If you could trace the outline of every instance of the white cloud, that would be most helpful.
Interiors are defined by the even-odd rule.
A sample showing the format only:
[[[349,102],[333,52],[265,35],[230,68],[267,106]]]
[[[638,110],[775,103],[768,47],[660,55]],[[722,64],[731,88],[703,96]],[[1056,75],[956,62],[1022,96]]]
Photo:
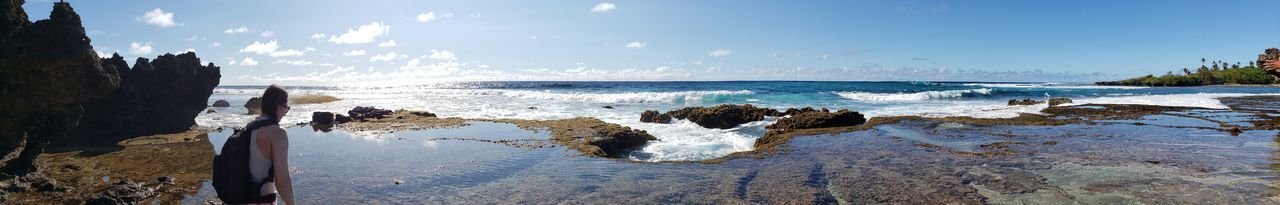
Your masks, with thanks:
[[[311,39],[322,39],[328,35],[321,33],[315,33],[310,36]]]
[[[244,58],[240,64],[240,65],[247,66],[254,66],[258,65],[258,62],[253,59],[249,57]]]
[[[313,47],[305,47],[304,50],[309,51],[316,51],[317,49]]]
[[[421,13],[415,17],[418,22],[427,23],[437,18],[433,11],[430,11],[426,13]]]
[[[276,40],[273,40],[266,43],[256,41],[250,45],[247,46],[238,51],[241,53],[252,53],[262,55],[268,55],[273,57],[290,56],[300,56],[304,54],[304,52],[299,50],[291,49],[280,50]]]
[[[287,60],[281,59],[273,62],[273,64],[281,64],[298,65],[302,65],[302,66],[314,64],[313,63],[312,61],[302,60]]]
[[[208,38],[197,36],[192,36],[185,39],[189,41],[193,41],[204,40]]]
[[[272,31],[265,31],[260,34],[263,37],[268,37],[274,35],[274,32]]]
[[[351,50],[353,51],[345,52],[341,55],[346,56],[361,56],[366,55],[366,51],[364,50]]]
[[[431,50],[431,54],[429,57],[430,59],[443,60],[455,60],[457,59],[456,55],[452,52],[447,50],[442,50],[438,51],[434,49]]]
[[[158,8],[157,8],[143,14],[143,15],[135,18],[135,20],[146,23],[162,27],[182,26],[184,24],[176,23],[173,18],[174,14],[171,12],[165,12]]]
[[[372,22],[372,23],[358,27],[357,29],[349,29],[345,34],[331,36],[327,41],[340,44],[358,44],[374,42],[377,37],[389,34],[390,26],[382,23],[383,22]]]
[[[394,52],[389,52],[385,54],[375,55],[370,58],[369,62],[388,61],[388,62],[393,60],[399,56]]]
[[[179,53],[193,52],[196,52],[196,49],[192,48],[188,48],[186,49]]]
[[[219,42],[213,42],[213,43],[209,45],[212,47],[220,47],[222,44]]]
[[[241,26],[237,28],[230,28],[223,31],[224,33],[229,34],[233,34],[244,33],[250,31],[246,26]]]
[[[394,40],[388,40],[390,41],[383,42],[378,44],[379,47],[393,47],[398,45],[396,41]]]
[[[442,17],[447,18],[451,18],[455,16],[453,13],[444,13],[443,15],[442,13]]]
[[[256,41],[250,45],[247,46],[238,52],[244,53],[267,54],[277,51],[279,48],[277,42],[273,40],[266,43]]]
[[[595,13],[604,12],[608,12],[612,11],[616,9],[616,7],[613,3],[604,2],[596,5],[591,9],[591,12],[597,12]]]
[[[717,57],[723,56],[727,56],[732,54],[732,52],[731,50],[723,49],[719,49],[708,52],[709,57],[710,56]]]
[[[272,51],[269,55],[273,57],[292,56],[300,56],[304,54],[304,52],[302,51],[297,50],[293,49],[287,49],[285,50],[281,50],[273,52]]]
[[[153,50],[151,41],[144,44],[142,43],[136,42],[132,42],[130,45],[129,52],[133,54],[137,54],[141,55],[150,54]]]
[[[629,48],[643,48],[647,45],[645,43],[641,42],[631,42],[625,45],[624,46],[624,47]]]
[[[824,54],[820,56],[820,59],[823,60],[828,60],[830,59],[828,55],[826,54]]]

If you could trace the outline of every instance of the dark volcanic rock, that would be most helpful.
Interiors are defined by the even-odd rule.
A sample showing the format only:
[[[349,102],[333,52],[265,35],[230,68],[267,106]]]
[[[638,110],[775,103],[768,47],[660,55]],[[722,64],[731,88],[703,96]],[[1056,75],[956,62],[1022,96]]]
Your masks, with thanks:
[[[602,121],[598,119],[587,117],[578,117],[569,119],[555,120],[517,120],[516,124],[522,126],[542,127],[551,130],[551,140],[556,143],[564,145],[586,155],[592,156],[616,158],[623,157],[630,151],[641,148],[649,141],[659,140],[645,131]]]
[[[313,112],[312,120],[311,123],[314,124],[333,124],[334,120],[334,114],[330,112]]]
[[[800,129],[822,128],[848,126],[855,126],[867,122],[862,114],[845,109],[841,109],[833,113],[824,111],[802,112],[780,120],[774,124],[767,126],[768,129],[784,131]]]
[[[230,103],[224,100],[216,100],[212,105],[212,107],[230,107]]]
[[[640,122],[657,123],[670,123],[671,117],[667,115],[662,114],[655,110],[645,110],[641,115]]]
[[[588,144],[598,147],[608,156],[613,157],[619,157],[624,155],[626,151],[634,150],[641,147],[651,140],[657,140],[657,138],[642,130],[634,129],[614,124],[609,124],[601,127],[593,137],[586,138]]]
[[[642,122],[647,119],[651,122],[662,123],[670,123],[669,118],[682,119],[686,119],[707,128],[729,129],[744,123],[763,120],[765,116],[783,116],[783,113],[773,109],[756,107],[750,104],[738,105],[727,104],[713,107],[691,107],[670,111],[662,114],[654,115],[657,111],[642,113]]]
[[[87,200],[84,204],[136,204],[150,197],[155,196],[158,194],[155,189],[147,186],[147,184],[136,182],[131,182],[127,180],[123,180],[117,182],[101,192],[95,197]]]
[[[436,114],[425,111],[409,111],[410,114],[423,117],[437,117],[437,115]]]
[[[1063,104],[1073,103],[1073,101],[1071,99],[1067,98],[1053,98],[1048,100],[1048,103],[1050,107],[1057,106]]]
[[[261,105],[262,103],[260,97],[253,97],[248,100],[244,106],[248,111],[247,115],[257,115],[261,114]]]
[[[0,0],[0,179],[28,173],[36,169],[33,161],[50,141],[62,137],[76,126],[85,110],[83,104],[104,97],[119,87],[120,79],[115,67],[104,67],[90,44],[90,39],[86,36],[79,17],[68,3],[56,2],[48,18],[31,24],[22,8],[23,0]]]
[[[193,51],[177,55],[167,54],[159,56],[153,61],[139,57],[131,69],[122,69],[125,64],[123,57],[117,54],[102,60],[103,67],[118,67],[121,76],[120,85],[109,97],[86,104],[85,113],[78,128],[74,130],[68,143],[93,143],[100,142],[111,143],[138,136],[184,132],[195,126],[195,117],[207,108],[208,99],[212,94],[212,90],[220,83],[220,68],[212,64],[200,65],[201,61]]]
[[[1012,100],[1009,100],[1007,105],[1011,106],[1018,105],[1033,105],[1043,103],[1045,102],[1032,99],[1024,99],[1020,100],[1014,99],[1010,99]]]
[[[351,122],[352,120],[351,118],[345,115],[339,114],[337,114],[334,119],[336,124]]]
[[[380,109],[372,107],[356,107],[351,110],[348,113],[352,119],[358,121],[363,120],[367,118],[374,118],[379,119],[391,114],[392,110]]]

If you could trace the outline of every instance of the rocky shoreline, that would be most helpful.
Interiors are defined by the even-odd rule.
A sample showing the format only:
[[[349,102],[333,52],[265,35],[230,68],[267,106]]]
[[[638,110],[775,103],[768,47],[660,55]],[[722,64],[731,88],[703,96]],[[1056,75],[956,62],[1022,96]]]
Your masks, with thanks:
[[[13,204],[40,201],[144,201],[176,202],[192,194],[207,177],[213,150],[204,131],[194,130],[180,134],[149,136],[122,141],[114,146],[100,147],[69,147],[47,150],[38,160],[43,172],[23,181],[10,181],[8,197]],[[793,152],[787,145],[793,138],[805,136],[815,137],[870,130],[887,125],[952,123],[965,126],[1045,126],[1121,124],[1159,126],[1140,122],[1109,122],[1119,120],[1132,120],[1154,115],[1175,115],[1218,123],[1221,127],[1189,127],[1165,126],[1172,128],[1192,128],[1230,133],[1280,129],[1280,112],[1271,107],[1280,97],[1271,96],[1220,98],[1235,111],[1253,112],[1254,120],[1246,120],[1249,126],[1181,113],[1193,110],[1214,110],[1203,108],[1133,105],[1090,104],[1051,107],[1042,111],[1043,115],[1029,114],[1013,118],[1001,119],[958,117],[935,118],[914,116],[875,117],[863,120],[848,110],[832,111],[815,110],[787,115],[769,128],[769,133],[757,140],[756,149],[707,160],[663,163],[694,163],[717,164],[740,158],[761,158]],[[546,141],[535,142],[559,145],[590,157],[616,158],[654,138],[644,132],[590,118],[575,118],[560,120],[487,119],[442,118],[428,112],[403,110],[393,111],[367,107],[354,110],[361,118],[344,123],[330,124],[325,130],[341,130],[347,132],[390,132],[449,128],[467,126],[470,120],[513,124],[523,129],[551,132],[551,137]],[[932,149],[951,155],[986,158],[1028,154],[1026,147],[1058,145],[1056,141],[1032,143],[1014,141],[983,144],[973,151],[962,150],[930,144],[918,144],[921,148]],[[484,142],[514,144],[528,142],[492,141]],[[828,124],[833,121],[846,122],[842,124]],[[139,157],[155,159],[137,161]],[[312,122],[313,127],[326,125]],[[27,185],[20,186],[12,182],[22,182]],[[1006,133],[1014,138],[1019,133]],[[623,160],[645,164],[649,162]]]

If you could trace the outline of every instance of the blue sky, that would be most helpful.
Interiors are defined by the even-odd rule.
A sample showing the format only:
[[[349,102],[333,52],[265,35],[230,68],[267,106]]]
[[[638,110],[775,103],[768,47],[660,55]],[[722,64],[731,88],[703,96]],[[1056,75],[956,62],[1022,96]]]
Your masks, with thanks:
[[[462,80],[688,80],[1027,81],[1077,82],[1114,79],[1198,66],[1200,57],[1246,63],[1267,47],[1280,47],[1280,12],[1263,8],[1280,8],[1279,1],[726,1],[263,1],[230,0],[226,1],[72,1],[99,53],[119,53],[127,58],[152,57],[168,52],[196,51],[202,59],[222,67],[224,85],[278,84],[415,83]],[[34,20],[46,18],[52,4],[50,0],[28,0],[24,7]]]

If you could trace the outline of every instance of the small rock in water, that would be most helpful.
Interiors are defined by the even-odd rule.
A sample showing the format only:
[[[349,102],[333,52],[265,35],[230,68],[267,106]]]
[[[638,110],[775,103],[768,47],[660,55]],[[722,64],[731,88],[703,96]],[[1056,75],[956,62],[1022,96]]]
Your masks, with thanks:
[[[535,110],[538,108],[534,107],[529,107],[527,109],[531,110]]]
[[[1031,99],[1024,99],[1020,100],[1012,99],[1008,101],[1007,105],[1011,106],[1018,105],[1033,105],[1045,102]]]
[[[437,117],[437,115],[436,114],[425,111],[410,111],[410,114],[422,117]]]
[[[358,106],[347,112],[353,120],[362,121],[369,118],[380,119],[392,113],[392,110],[380,109],[373,107],[360,107]]]
[[[352,118],[342,114],[336,114],[335,118],[335,122],[341,124],[339,123],[344,123],[351,122],[352,120]]]
[[[256,115],[261,114],[261,102],[262,104],[260,97],[253,97],[248,100],[244,106],[248,111],[248,113],[246,114],[252,115]]]
[[[614,107],[606,105],[607,106],[603,106],[602,108],[607,109],[614,109]]]
[[[214,109],[210,108],[206,110],[206,113],[215,113],[216,111]]]
[[[1048,102],[1049,106],[1057,106],[1063,104],[1073,103],[1073,101],[1071,99],[1067,98],[1051,98],[1053,99],[1049,99]]]
[[[230,107],[230,105],[228,101],[224,100],[218,100],[214,102],[211,107]]]
[[[313,112],[312,120],[311,123],[316,124],[333,124],[334,120],[334,114],[330,112]]]
[[[401,180],[397,179],[395,180],[393,180],[393,182],[395,185],[399,185],[405,183]]]

